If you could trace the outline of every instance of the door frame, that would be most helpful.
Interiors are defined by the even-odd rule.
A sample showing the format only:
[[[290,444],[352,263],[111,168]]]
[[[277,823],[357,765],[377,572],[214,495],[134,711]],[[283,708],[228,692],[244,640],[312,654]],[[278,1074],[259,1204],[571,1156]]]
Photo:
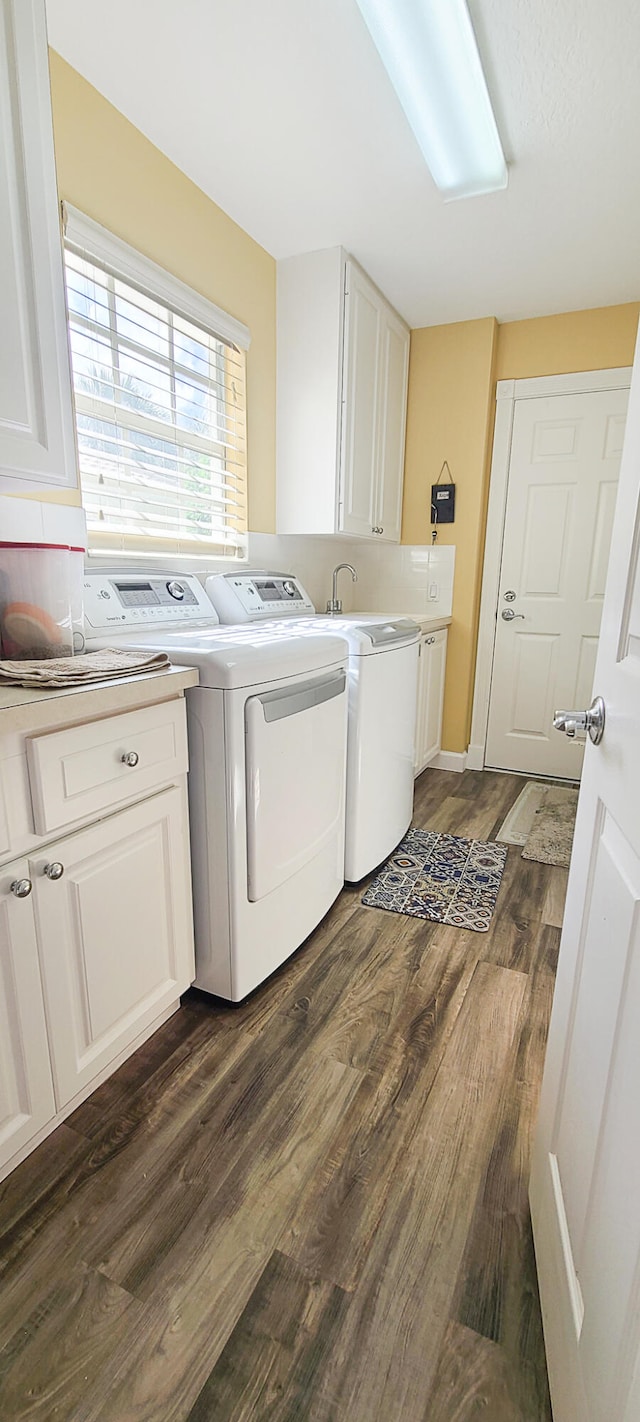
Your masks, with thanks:
[[[517,401],[552,396],[591,393],[630,387],[632,367],[624,367],[549,376],[502,380],[496,383],[496,410],[486,529],[472,717],[471,738],[467,753],[466,767],[473,770],[484,769],[494,656],[504,531],[506,519],[513,426]]]

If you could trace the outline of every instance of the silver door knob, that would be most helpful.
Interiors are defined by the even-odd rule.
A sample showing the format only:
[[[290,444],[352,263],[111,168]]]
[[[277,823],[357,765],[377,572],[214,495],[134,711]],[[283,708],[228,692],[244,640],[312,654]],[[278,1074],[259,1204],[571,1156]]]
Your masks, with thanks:
[[[504,621],[509,622],[519,618],[524,620],[524,614],[516,614],[512,608],[506,608],[501,611],[501,616]]]
[[[55,860],[54,862],[48,863],[44,866],[43,873],[47,878],[53,881],[59,880],[64,875],[64,867],[62,863]]]
[[[13,881],[10,886],[11,892],[18,898],[26,898],[32,893],[32,881],[27,878],[21,878]]]
[[[504,600],[510,603],[516,600],[517,593],[513,590],[507,590],[504,594]]]
[[[122,754],[121,759],[122,763],[132,768],[137,766],[139,762],[139,754],[135,751],[129,751]]]
[[[569,738],[574,739],[578,732],[587,732],[593,744],[598,745],[603,737],[605,725],[605,704],[602,697],[596,697],[588,711],[568,711],[558,710],[554,712],[553,721],[554,728],[565,733]]]

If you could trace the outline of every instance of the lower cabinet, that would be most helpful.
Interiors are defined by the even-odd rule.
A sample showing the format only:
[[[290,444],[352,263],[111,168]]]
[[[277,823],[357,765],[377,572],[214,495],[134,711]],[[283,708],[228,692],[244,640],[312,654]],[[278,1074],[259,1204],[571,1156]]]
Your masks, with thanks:
[[[0,1169],[54,1116],[56,1109],[51,1072],[38,953],[35,918],[30,890],[29,867],[26,859],[4,866],[0,872]]]
[[[188,840],[181,789],[174,787],[51,845],[30,861],[57,1103],[64,1106],[168,1007],[193,979],[192,938],[188,867],[184,862]]]
[[[422,636],[419,649],[416,729],[414,771],[417,776],[434,759],[441,749],[442,720],[446,662],[447,628]]]
[[[11,862],[0,870],[0,1171],[58,1113],[170,1007],[193,979],[193,946],[185,784],[169,788],[54,842],[24,860]]]

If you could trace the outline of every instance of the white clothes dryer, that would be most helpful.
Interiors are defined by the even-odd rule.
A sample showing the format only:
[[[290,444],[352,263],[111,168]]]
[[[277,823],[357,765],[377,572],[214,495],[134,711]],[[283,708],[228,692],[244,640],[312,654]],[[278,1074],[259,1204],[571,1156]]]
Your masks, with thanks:
[[[196,951],[196,986],[233,1002],[242,1000],[298,948],[325,915],[343,885],[347,714],[347,646],[341,637],[281,635],[267,626],[223,627],[196,577],[87,573],[85,581],[85,614],[88,649],[117,645],[166,651],[174,663],[197,667],[201,684],[186,692],[190,765],[189,792]]]
[[[358,882],[389,855],[407,831],[413,815],[415,722],[416,716],[419,626],[409,618],[377,614],[319,615],[299,580],[293,574],[236,571],[212,576],[206,580],[206,590],[223,623],[260,625],[281,630],[283,635],[344,636],[349,646],[349,717],[347,767],[345,880]]]

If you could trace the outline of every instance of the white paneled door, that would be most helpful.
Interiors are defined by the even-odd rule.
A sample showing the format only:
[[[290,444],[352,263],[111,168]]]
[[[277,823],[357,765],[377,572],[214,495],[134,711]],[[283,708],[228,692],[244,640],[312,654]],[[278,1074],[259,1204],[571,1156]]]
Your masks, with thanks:
[[[584,748],[581,741],[562,739],[552,728],[553,709],[587,706],[591,698],[628,397],[628,390],[617,389],[523,399],[515,402],[485,763],[489,767],[574,779],[580,777]]]
[[[554,1422],[638,1422],[640,1399],[640,1115],[637,1107],[640,1076],[640,623],[640,360],[636,357],[593,690],[605,700],[605,732],[599,746],[587,742],[556,987],[532,1168],[531,1205],[553,1408]],[[589,577],[594,579],[598,556],[593,537],[584,550]],[[557,567],[563,562],[560,550],[553,556]],[[589,705],[590,687],[581,698]],[[609,495],[599,494],[599,507]]]

